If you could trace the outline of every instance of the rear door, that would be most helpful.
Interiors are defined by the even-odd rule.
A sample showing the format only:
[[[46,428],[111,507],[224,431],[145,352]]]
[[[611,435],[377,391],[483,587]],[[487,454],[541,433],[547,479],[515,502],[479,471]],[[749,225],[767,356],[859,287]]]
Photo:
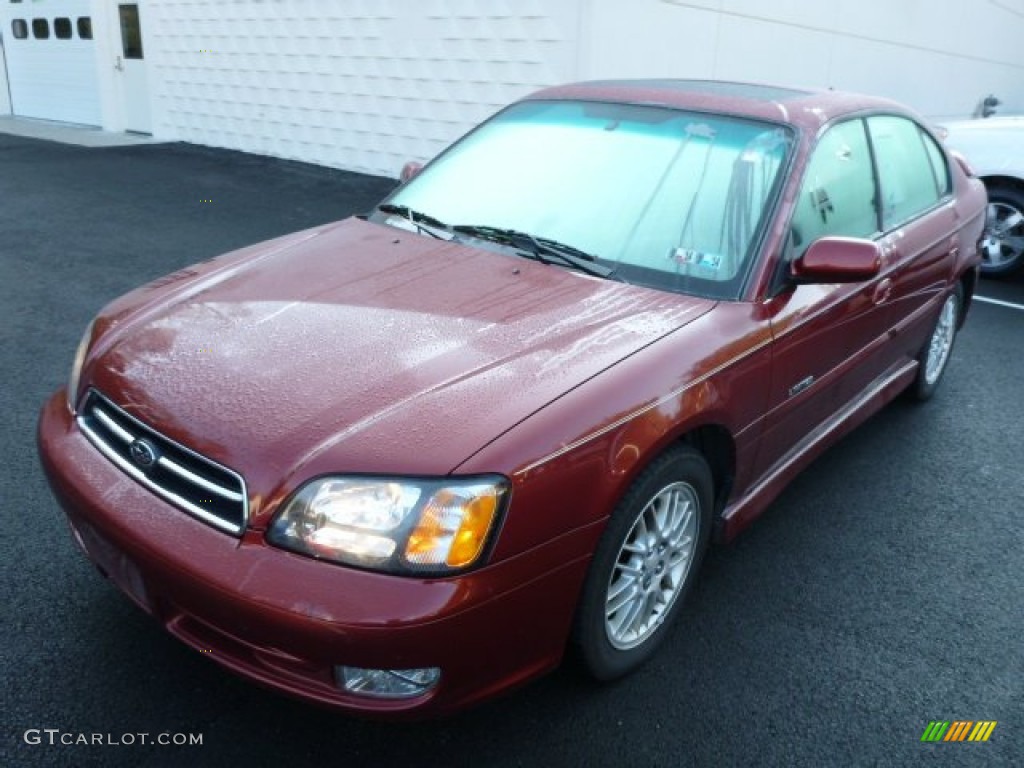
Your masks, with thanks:
[[[954,205],[950,173],[944,154],[929,134],[909,118],[892,115],[875,115],[866,120],[879,177],[885,268],[889,292],[887,321],[892,333],[892,342],[886,349],[888,363],[894,363],[917,356],[929,333],[939,307],[939,300],[951,278],[959,243],[959,218]]]

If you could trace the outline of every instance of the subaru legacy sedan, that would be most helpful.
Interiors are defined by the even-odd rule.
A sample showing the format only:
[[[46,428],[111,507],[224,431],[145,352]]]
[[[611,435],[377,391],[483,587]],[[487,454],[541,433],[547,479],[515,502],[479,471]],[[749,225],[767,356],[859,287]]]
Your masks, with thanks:
[[[706,80],[581,83],[544,90],[505,108],[422,168],[409,164],[396,191],[369,213],[248,247],[144,285],[106,306],[84,332],[67,385],[44,404],[37,432],[42,463],[77,544],[107,578],[183,642],[252,682],[345,711],[387,718],[445,714],[493,697],[555,668],[569,651],[598,680],[623,676],[650,658],[670,630],[711,540],[727,542],[762,513],[790,479],[832,443],[901,393],[926,401],[938,387],[976,286],[986,193],[914,113],[892,102],[856,95]]]

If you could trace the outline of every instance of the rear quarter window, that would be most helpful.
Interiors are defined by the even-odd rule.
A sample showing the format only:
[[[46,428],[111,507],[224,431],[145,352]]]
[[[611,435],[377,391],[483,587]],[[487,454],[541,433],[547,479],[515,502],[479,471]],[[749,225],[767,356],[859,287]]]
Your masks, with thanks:
[[[922,130],[922,138],[931,163],[936,185],[936,190],[941,198],[951,193],[951,177],[946,157],[935,141]]]

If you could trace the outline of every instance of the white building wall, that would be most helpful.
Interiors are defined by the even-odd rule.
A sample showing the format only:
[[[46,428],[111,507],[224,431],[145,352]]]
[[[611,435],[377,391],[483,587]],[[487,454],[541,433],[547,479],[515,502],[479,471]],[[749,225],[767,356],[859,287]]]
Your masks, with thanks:
[[[582,53],[584,77],[702,77],[761,81],[858,91],[897,99],[933,118],[968,116],[986,94],[995,93],[1005,103],[1000,111],[1024,112],[1024,0],[633,0],[588,0],[588,25]]]
[[[934,118],[970,115],[982,97],[993,92],[1004,102],[1000,112],[1024,111],[1024,0],[148,0],[144,0],[144,42],[149,60],[155,135],[393,176],[407,159],[427,159],[500,106],[539,87],[571,80],[622,77],[697,77],[748,80],[855,90],[895,98]]]
[[[147,4],[146,38],[153,94],[154,135],[393,176],[409,158],[428,158],[502,105],[544,85],[573,79],[576,74],[576,34],[580,0],[303,0],[247,1],[163,0]]]

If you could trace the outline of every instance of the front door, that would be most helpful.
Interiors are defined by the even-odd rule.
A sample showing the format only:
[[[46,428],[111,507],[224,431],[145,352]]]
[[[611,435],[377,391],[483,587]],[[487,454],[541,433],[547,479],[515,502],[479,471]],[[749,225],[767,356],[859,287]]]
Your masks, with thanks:
[[[885,371],[886,362],[878,351],[887,332],[889,317],[887,305],[891,281],[883,274],[862,283],[826,285],[791,285],[764,305],[772,327],[774,343],[768,414],[757,461],[760,474],[770,474],[800,452],[835,415]],[[834,125],[822,135],[808,163],[791,222],[791,241],[784,258],[787,265],[803,254],[813,241],[826,236],[842,236],[872,239],[880,236],[873,162],[864,121],[858,118]]]
[[[147,70],[145,61],[139,3],[116,3],[117,29],[119,34],[120,46],[115,65],[119,81],[123,112],[123,124],[126,131],[148,133],[152,133]]]

